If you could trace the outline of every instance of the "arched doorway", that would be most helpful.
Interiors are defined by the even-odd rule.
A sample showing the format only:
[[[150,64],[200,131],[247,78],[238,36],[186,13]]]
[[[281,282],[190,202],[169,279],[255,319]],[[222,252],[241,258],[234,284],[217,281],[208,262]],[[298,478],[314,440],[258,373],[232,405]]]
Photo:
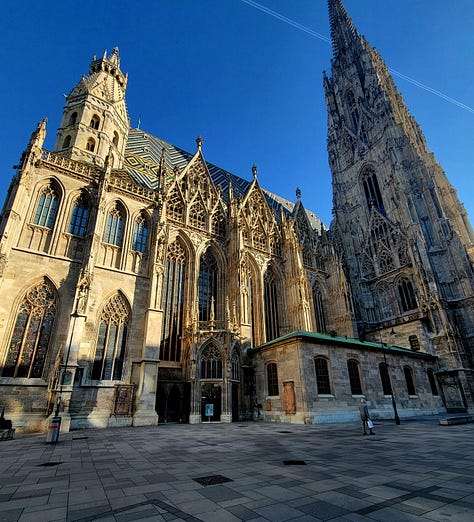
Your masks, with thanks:
[[[202,385],[201,390],[201,417],[203,422],[216,422],[220,421],[222,406],[222,390],[220,384],[207,383]]]

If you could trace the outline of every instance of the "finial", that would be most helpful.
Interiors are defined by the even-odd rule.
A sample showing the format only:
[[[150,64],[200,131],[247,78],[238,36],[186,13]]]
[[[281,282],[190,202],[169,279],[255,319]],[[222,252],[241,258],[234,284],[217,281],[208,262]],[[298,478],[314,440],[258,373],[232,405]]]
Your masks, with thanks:
[[[252,170],[253,178],[256,179],[258,170],[256,165],[255,164],[252,166]]]
[[[296,188],[296,196],[299,201],[301,198],[301,190],[298,188]]]
[[[137,120],[137,128],[139,131],[141,123],[141,120],[140,115]]]
[[[202,145],[203,141],[201,136],[199,135],[196,139],[197,149],[200,151],[202,149]]]

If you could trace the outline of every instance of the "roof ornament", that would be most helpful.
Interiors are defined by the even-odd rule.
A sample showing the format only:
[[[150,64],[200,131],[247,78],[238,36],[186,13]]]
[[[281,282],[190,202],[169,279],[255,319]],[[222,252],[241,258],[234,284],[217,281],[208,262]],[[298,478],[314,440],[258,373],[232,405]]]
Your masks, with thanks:
[[[254,164],[253,163],[252,169],[252,173],[254,180],[257,178],[257,174],[258,170],[256,165]]]
[[[296,188],[296,197],[299,201],[301,198],[301,192],[300,188]]]
[[[203,141],[201,136],[200,135],[196,138],[196,142],[198,151],[200,151],[202,149],[202,145]]]

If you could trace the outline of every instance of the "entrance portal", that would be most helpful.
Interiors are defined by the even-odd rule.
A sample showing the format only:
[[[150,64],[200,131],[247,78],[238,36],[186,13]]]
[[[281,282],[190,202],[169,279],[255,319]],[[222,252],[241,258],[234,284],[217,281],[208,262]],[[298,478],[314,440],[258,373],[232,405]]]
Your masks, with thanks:
[[[209,384],[211,383],[202,385],[201,404],[201,416],[203,422],[209,421],[220,422],[221,410],[221,388],[220,384]]]

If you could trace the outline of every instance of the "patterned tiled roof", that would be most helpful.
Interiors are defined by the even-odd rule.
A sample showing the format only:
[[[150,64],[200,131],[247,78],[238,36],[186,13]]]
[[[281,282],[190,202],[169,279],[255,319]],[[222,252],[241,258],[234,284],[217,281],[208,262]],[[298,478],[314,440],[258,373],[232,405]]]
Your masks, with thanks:
[[[169,172],[173,172],[175,168],[182,170],[188,165],[194,155],[145,132],[139,129],[130,129],[125,154],[125,162],[124,167],[139,185],[152,189],[157,189],[158,183],[159,166],[164,153],[164,160]],[[244,197],[252,183],[206,161],[211,178],[216,186],[221,186],[223,199],[226,199],[228,195],[229,181],[232,185],[234,195]],[[278,218],[280,205],[288,216],[292,213],[295,203],[263,189],[270,207],[274,209]],[[322,222],[313,212],[306,210],[308,217],[313,228],[319,231]]]

